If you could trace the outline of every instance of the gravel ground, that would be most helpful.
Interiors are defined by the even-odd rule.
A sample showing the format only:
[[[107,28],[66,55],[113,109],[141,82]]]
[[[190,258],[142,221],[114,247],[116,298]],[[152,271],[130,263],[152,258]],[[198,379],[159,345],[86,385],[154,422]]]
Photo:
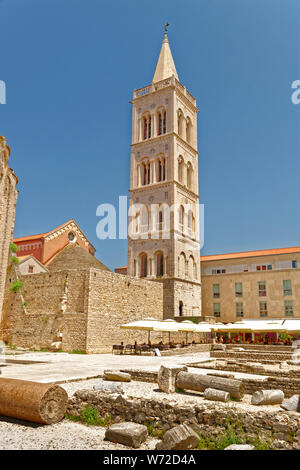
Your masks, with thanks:
[[[2,417],[0,420],[0,450],[11,450],[15,449],[24,450],[82,450],[128,450],[128,447],[119,444],[115,444],[104,440],[105,428],[99,427],[89,427],[82,424],[65,420],[57,424],[49,426],[42,426]],[[134,381],[129,383],[122,383],[122,387],[124,392],[124,396],[133,397],[153,398],[183,405],[192,405],[205,401],[200,393],[166,394],[160,391],[155,383],[138,382]],[[266,410],[281,411],[279,405],[258,407],[251,405],[251,395],[245,395],[242,402],[228,402],[226,406],[234,408],[241,411],[258,411]],[[61,385],[71,397],[78,389],[92,389],[95,384],[99,383],[100,379],[91,379],[89,380],[79,381],[66,383]],[[155,449],[156,439],[149,437],[140,449],[148,450]]]
[[[128,450],[131,448],[104,440],[105,428],[99,427],[89,427],[78,423],[65,420],[57,424],[49,426],[35,425],[6,418],[1,418],[0,425],[0,449],[3,450]],[[156,439],[149,437],[145,443],[139,448],[142,450],[148,450],[155,449]]]

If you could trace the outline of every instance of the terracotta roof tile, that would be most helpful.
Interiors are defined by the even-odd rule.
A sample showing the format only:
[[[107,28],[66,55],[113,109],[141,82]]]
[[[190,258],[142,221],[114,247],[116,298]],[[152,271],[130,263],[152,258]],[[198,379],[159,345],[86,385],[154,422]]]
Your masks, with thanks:
[[[296,247],[290,247],[273,249],[259,250],[243,252],[231,253],[221,254],[217,255],[213,255],[201,256],[201,261],[203,262],[210,261],[225,260],[243,258],[254,257],[269,256],[274,255],[285,254],[300,253],[300,246]]]

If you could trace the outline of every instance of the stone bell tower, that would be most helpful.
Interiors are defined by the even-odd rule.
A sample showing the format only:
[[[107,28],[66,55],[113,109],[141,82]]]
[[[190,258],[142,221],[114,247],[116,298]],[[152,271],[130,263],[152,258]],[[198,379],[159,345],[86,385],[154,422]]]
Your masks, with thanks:
[[[142,89],[134,90],[132,102],[132,131],[129,218],[128,253],[128,275],[156,280],[164,283],[164,318],[183,316],[193,317],[201,315],[200,248],[199,237],[198,155],[197,148],[197,113],[196,100],[179,81],[169,44],[166,24],[164,38],[152,83]]]

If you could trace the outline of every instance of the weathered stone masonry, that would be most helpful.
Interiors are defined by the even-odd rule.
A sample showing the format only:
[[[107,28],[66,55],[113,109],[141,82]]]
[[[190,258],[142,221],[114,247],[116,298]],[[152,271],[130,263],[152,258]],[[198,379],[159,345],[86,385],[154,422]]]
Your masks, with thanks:
[[[12,240],[14,227],[17,196],[16,187],[18,180],[12,169],[8,165],[10,153],[10,148],[6,143],[6,139],[0,135],[0,323],[1,323],[3,299],[9,252],[9,245]]]
[[[63,351],[82,350],[88,352],[111,352],[111,346],[122,341],[133,344],[135,340],[142,342],[146,340],[146,332],[119,329],[121,324],[131,321],[138,320],[144,317],[152,317],[162,320],[163,316],[163,287],[160,283],[134,278],[96,269],[83,269],[52,272],[20,277],[23,284],[22,294],[26,306],[24,306],[20,292],[14,293],[9,288],[13,278],[8,279],[3,312],[4,316],[4,322],[2,332],[4,340],[10,344],[25,347],[37,346],[41,348],[49,348],[52,342],[57,340],[58,334],[62,334],[62,347]]]

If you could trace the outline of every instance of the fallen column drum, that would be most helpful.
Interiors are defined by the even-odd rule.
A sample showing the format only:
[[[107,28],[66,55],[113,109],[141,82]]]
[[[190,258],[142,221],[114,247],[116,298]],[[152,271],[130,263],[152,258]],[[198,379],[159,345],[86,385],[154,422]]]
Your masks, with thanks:
[[[189,390],[204,392],[206,388],[211,388],[224,391],[229,392],[232,397],[241,400],[244,395],[244,386],[243,382],[238,380],[206,375],[194,373],[184,372],[179,372],[176,377],[176,387],[184,389]]]
[[[11,417],[22,420],[43,424],[51,424],[59,422],[65,415],[68,402],[68,393],[61,387],[52,383],[48,384],[7,378],[0,378],[0,415]]]

